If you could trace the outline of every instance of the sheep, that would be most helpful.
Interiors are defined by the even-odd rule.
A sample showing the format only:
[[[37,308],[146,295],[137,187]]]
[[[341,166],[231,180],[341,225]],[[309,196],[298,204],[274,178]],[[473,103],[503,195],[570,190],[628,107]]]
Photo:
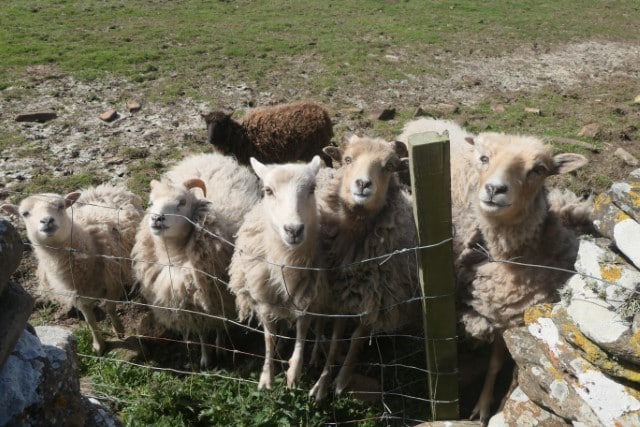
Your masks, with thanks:
[[[414,248],[416,243],[416,229],[413,217],[412,200],[405,187],[399,183],[397,172],[408,168],[408,159],[398,157],[396,145],[377,138],[353,136],[344,142],[342,148],[326,147],[325,151],[339,167],[322,169],[318,177],[318,197],[320,209],[321,238],[324,264],[327,268],[327,294],[331,296],[330,304],[322,307],[323,313],[336,317],[329,349],[321,375],[308,394],[319,403],[326,397],[331,375],[330,369],[337,356],[338,344],[346,325],[346,316],[357,317],[357,326],[352,334],[348,353],[335,381],[336,394],[341,394],[350,383],[356,361],[366,335],[375,331],[390,332],[417,320],[419,312],[419,299],[411,300],[420,295],[415,254],[407,251],[389,256],[396,251]],[[374,258],[388,255],[384,260]]]
[[[502,366],[505,347],[501,332],[509,328],[522,325],[524,311],[534,304],[557,301],[559,288],[572,273],[556,269],[535,268],[529,265],[539,265],[562,269],[572,269],[577,254],[578,242],[572,224],[589,222],[592,210],[590,201],[579,201],[571,192],[545,188],[546,177],[567,173],[584,166],[588,161],[583,155],[569,153],[552,155],[551,148],[535,137],[494,133],[469,134],[454,123],[427,119],[422,119],[408,124],[400,140],[411,133],[448,130],[451,144],[451,168],[453,221],[457,231],[454,245],[458,292],[461,303],[461,323],[470,335],[481,340],[492,342],[491,358],[481,394],[471,414],[472,419],[478,416],[484,424],[488,421],[496,376]],[[487,256],[478,256],[477,248],[479,244],[485,247],[488,257],[494,260],[513,260],[517,263],[487,262]]]
[[[213,111],[202,115],[207,126],[207,141],[224,154],[234,155],[241,164],[248,165],[250,157],[254,157],[259,161],[265,163],[283,163],[297,161],[309,161],[316,155],[324,156],[321,149],[330,144],[333,134],[333,129],[331,119],[327,110],[314,102],[298,102],[260,108],[251,111],[239,122],[232,119],[231,114],[221,111]]]
[[[105,307],[114,331],[119,338],[124,338],[124,328],[117,315],[115,301],[122,297],[126,285],[132,282],[129,254],[134,243],[135,231],[142,216],[142,202],[139,197],[127,191],[124,187],[104,184],[70,193],[65,196],[52,193],[43,193],[26,197],[18,206],[7,204],[0,206],[7,212],[22,217],[25,223],[27,235],[32,244],[38,264],[36,272],[41,290],[45,296],[65,307],[76,307],[83,315],[91,331],[93,340],[92,349],[101,356],[107,348],[97,324],[93,309],[100,299],[105,299]]]
[[[303,313],[316,305],[322,275],[312,268],[318,264],[318,223],[315,193],[316,175],[320,168],[321,158],[315,155],[310,163],[300,164],[265,165],[254,158],[250,160],[255,172],[263,182],[264,198],[247,216],[237,235],[236,246],[229,269],[230,277],[229,288],[235,296],[240,321],[256,316],[263,326],[265,345],[265,358],[258,386],[259,389],[271,389],[273,384],[274,337],[278,320],[296,323],[296,337],[294,349],[286,375],[288,388],[293,388],[301,373],[304,343],[311,318]]]
[[[216,332],[216,356],[221,359],[225,334],[224,319],[235,318],[234,301],[226,286],[228,265],[233,251],[232,241],[245,215],[259,200],[260,196],[257,179],[249,168],[240,165],[232,158],[216,153],[189,155],[165,173],[161,179],[151,181],[150,203],[138,232],[132,252],[134,273],[141,285],[141,294],[152,307],[154,318],[162,325],[181,334],[186,341],[191,331],[198,335],[201,350],[200,368],[204,370],[211,368],[211,354],[207,345],[209,334]]]

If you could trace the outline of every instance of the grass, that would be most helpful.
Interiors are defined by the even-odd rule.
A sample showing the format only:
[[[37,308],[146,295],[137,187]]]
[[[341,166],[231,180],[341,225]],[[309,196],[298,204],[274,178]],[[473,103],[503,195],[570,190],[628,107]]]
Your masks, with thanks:
[[[221,369],[203,374],[177,374],[161,370],[148,361],[144,367],[118,359],[113,352],[102,358],[94,358],[91,347],[92,339],[88,326],[84,325],[75,331],[78,340],[79,365],[82,376],[89,378],[93,388],[93,393],[99,396],[108,396],[106,400],[111,409],[118,413],[125,425],[130,426],[155,425],[160,426],[207,426],[216,425],[257,426],[322,425],[328,422],[338,423],[355,420],[362,420],[358,425],[373,426],[377,417],[375,411],[366,405],[350,398],[335,399],[328,404],[318,407],[308,398],[306,390],[287,390],[284,384],[284,375],[277,375],[273,391],[257,391],[257,370],[246,372],[234,381],[226,378],[238,377],[238,372],[229,372]],[[242,380],[248,377],[251,381]]]
[[[195,88],[205,76],[215,80],[233,76],[239,80],[270,80],[276,74],[280,81],[298,81],[301,72],[318,79],[312,92],[318,94],[327,87],[348,87],[349,82],[363,83],[372,79],[381,83],[389,79],[401,79],[413,74],[430,73],[436,71],[422,60],[426,55],[439,62],[434,53],[447,52],[457,56],[473,51],[488,55],[515,51],[524,45],[548,46],[581,38],[595,38],[639,41],[638,32],[627,30],[635,26],[639,7],[636,1],[588,2],[577,10],[573,0],[561,0],[553,2],[492,0],[479,3],[459,1],[389,1],[369,0],[356,2],[254,1],[111,1],[42,1],[35,3],[9,0],[4,2],[0,25],[0,63],[5,64],[0,76],[2,87],[24,78],[28,68],[37,65],[53,66],[84,79],[93,79],[112,74],[143,83],[177,75],[181,89],[169,88],[164,96],[174,99]],[[405,55],[408,59],[401,69],[394,63],[383,59],[388,54]]]

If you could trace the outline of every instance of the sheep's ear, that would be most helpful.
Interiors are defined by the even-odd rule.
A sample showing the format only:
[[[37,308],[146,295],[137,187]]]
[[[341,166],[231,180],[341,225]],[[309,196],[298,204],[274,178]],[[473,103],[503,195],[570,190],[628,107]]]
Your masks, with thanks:
[[[348,145],[355,136],[354,134],[350,132],[347,132],[343,134],[341,142],[342,145]]]
[[[340,148],[333,146],[328,146],[323,148],[323,152],[327,155],[333,160],[337,162],[337,163],[341,163],[342,161],[342,156],[343,152]]]
[[[158,185],[159,185],[160,182],[158,180],[152,179],[154,180],[151,180],[150,184],[150,188],[153,189]]]
[[[256,174],[262,179],[265,174],[266,174],[267,170],[267,166],[260,162],[256,159],[253,157],[250,158],[250,163]]]
[[[398,172],[406,170],[409,168],[409,158],[407,157],[404,157],[400,158],[394,158],[390,159],[385,168],[390,172]]]
[[[70,207],[71,206],[77,201],[81,194],[80,192],[73,192],[64,196],[65,204],[65,209]]]
[[[401,141],[394,141],[392,142],[391,143],[393,148],[396,154],[401,158],[408,157],[409,155],[407,144]]]
[[[0,209],[11,215],[19,216],[19,211],[18,206],[11,204],[2,204],[1,206],[0,204]]]
[[[564,174],[575,170],[583,166],[588,163],[588,159],[580,154],[570,153],[563,153],[557,155],[553,157],[554,165],[554,169],[552,174]]]
[[[320,168],[322,160],[319,155],[315,155],[309,164],[309,166],[314,174],[315,176],[318,172]]]

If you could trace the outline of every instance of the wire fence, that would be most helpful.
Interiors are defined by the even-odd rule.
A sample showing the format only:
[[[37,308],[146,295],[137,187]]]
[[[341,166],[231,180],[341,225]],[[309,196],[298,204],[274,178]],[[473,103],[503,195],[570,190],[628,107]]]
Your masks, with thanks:
[[[247,374],[252,368],[254,374],[258,374],[264,358],[261,326],[255,322],[241,322],[236,319],[205,312],[164,307],[143,300],[134,284],[122,282],[123,300],[112,300],[75,295],[75,297],[94,299],[96,303],[112,302],[117,304],[121,315],[126,316],[128,312],[137,311],[136,323],[144,316],[151,320],[151,310],[172,310],[223,321],[227,331],[227,343],[219,348],[212,341],[205,344],[213,350],[221,350],[227,362],[214,370],[200,371],[188,360],[199,351],[193,350],[200,342],[170,333],[152,334],[142,328],[140,324],[126,324],[126,340],[135,342],[143,349],[137,357],[131,360],[107,358],[80,352],[79,358],[126,365],[154,372],[162,372],[180,376],[195,376],[258,386],[255,375]],[[348,392],[370,402],[376,413],[376,420],[393,424],[413,424],[430,420],[429,406],[433,401],[428,393],[427,376],[430,372],[425,361],[425,340],[422,323],[407,325],[391,333],[372,332],[365,337],[364,349],[356,365],[357,381],[361,386]],[[449,243],[452,237],[432,245],[404,248],[334,268],[349,268],[355,265],[374,263],[382,266],[391,259],[404,254],[425,251]],[[284,376],[296,331],[284,328],[275,335],[280,341],[280,351],[276,357],[276,375]],[[486,248],[478,246],[477,251],[485,258],[485,262],[505,263],[526,267],[559,271],[569,274],[581,274],[569,269],[523,263],[517,259],[493,259]],[[121,395],[110,389],[111,384],[94,384],[94,398],[108,404],[116,402],[121,407],[130,403],[112,396]],[[132,258],[104,254],[82,253],[72,247],[48,247],[86,258],[100,257],[112,262],[134,262]],[[331,320],[342,316],[353,323],[372,313],[366,312],[339,314],[296,310],[297,314],[303,314]],[[320,374],[320,368],[305,365],[303,380],[296,390],[306,394]],[[329,338],[324,330],[314,336],[311,332],[306,341],[308,351],[318,339],[324,358]],[[70,293],[41,288],[32,292],[43,298],[55,300]],[[395,306],[424,303],[425,297],[419,293],[411,297],[379,309],[387,310]],[[234,243],[191,223],[209,236],[235,248]],[[584,278],[615,286],[619,284],[600,278],[582,274]],[[359,423],[363,419],[341,420],[327,420],[339,424]],[[226,278],[198,271],[216,281],[227,284]],[[109,339],[110,349],[118,348],[123,341]],[[167,263],[157,264],[162,267],[188,268]],[[303,267],[287,265],[275,265],[279,268],[299,269]],[[345,344],[351,340],[347,334],[338,341]],[[117,217],[122,210],[100,206],[106,209],[113,209]],[[457,335],[439,339],[458,340]],[[167,345],[172,347],[170,358],[166,352]],[[25,194],[13,193],[16,198],[24,198]],[[328,270],[318,267],[312,267],[314,271]],[[136,260],[140,262],[156,263],[151,260]],[[27,246],[36,247],[35,243],[27,242]],[[457,370],[446,374],[459,375]],[[334,376],[340,366],[334,366]],[[437,294],[428,298],[440,298]],[[624,288],[629,292],[638,292]]]

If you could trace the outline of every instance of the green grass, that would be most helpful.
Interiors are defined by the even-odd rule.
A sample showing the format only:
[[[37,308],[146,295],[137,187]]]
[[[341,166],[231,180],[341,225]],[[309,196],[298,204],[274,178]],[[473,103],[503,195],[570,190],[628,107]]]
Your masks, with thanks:
[[[640,35],[634,28],[640,6],[633,0],[604,2],[586,1],[580,6],[570,0],[548,2],[491,0],[480,3],[459,1],[389,1],[369,0],[356,2],[258,1],[68,1],[27,2],[8,0],[3,3],[3,13],[0,18],[0,62],[4,65],[0,80],[4,86],[25,76],[28,68],[35,65],[55,66],[64,72],[88,79],[103,77],[107,73],[122,76],[142,83],[177,74],[184,90],[197,88],[197,81],[204,76],[216,79],[228,76],[257,81],[271,78],[276,70],[281,81],[296,79],[301,71],[319,76],[316,92],[328,87],[345,87],[351,79],[361,83],[373,78],[380,82],[412,74],[429,73],[437,70],[414,58],[432,57],[434,52],[449,52],[457,56],[472,51],[490,55],[513,51],[524,45],[548,46],[581,38],[594,38],[639,41]],[[407,59],[402,68],[384,59],[385,54],[405,54]],[[168,96],[176,96],[179,91],[169,90]]]
[[[165,426],[288,426],[292,425],[319,426],[329,422],[341,422],[363,420],[357,424],[365,427],[376,425],[376,412],[366,405],[349,398],[336,399],[325,405],[318,407],[308,398],[306,390],[287,390],[284,384],[284,375],[277,375],[273,391],[258,391],[256,386],[258,370],[243,373],[252,381],[244,381],[238,373],[221,370],[211,371],[204,374],[177,374],[159,369],[152,363],[147,363],[145,367],[119,360],[112,352],[101,358],[94,357],[91,348],[92,338],[87,326],[83,325],[75,333],[78,338],[79,365],[82,376],[89,377],[94,388],[94,393],[99,396],[107,396],[105,403],[116,412],[127,426],[144,426],[148,425]],[[233,377],[238,379],[230,380],[224,377]]]

